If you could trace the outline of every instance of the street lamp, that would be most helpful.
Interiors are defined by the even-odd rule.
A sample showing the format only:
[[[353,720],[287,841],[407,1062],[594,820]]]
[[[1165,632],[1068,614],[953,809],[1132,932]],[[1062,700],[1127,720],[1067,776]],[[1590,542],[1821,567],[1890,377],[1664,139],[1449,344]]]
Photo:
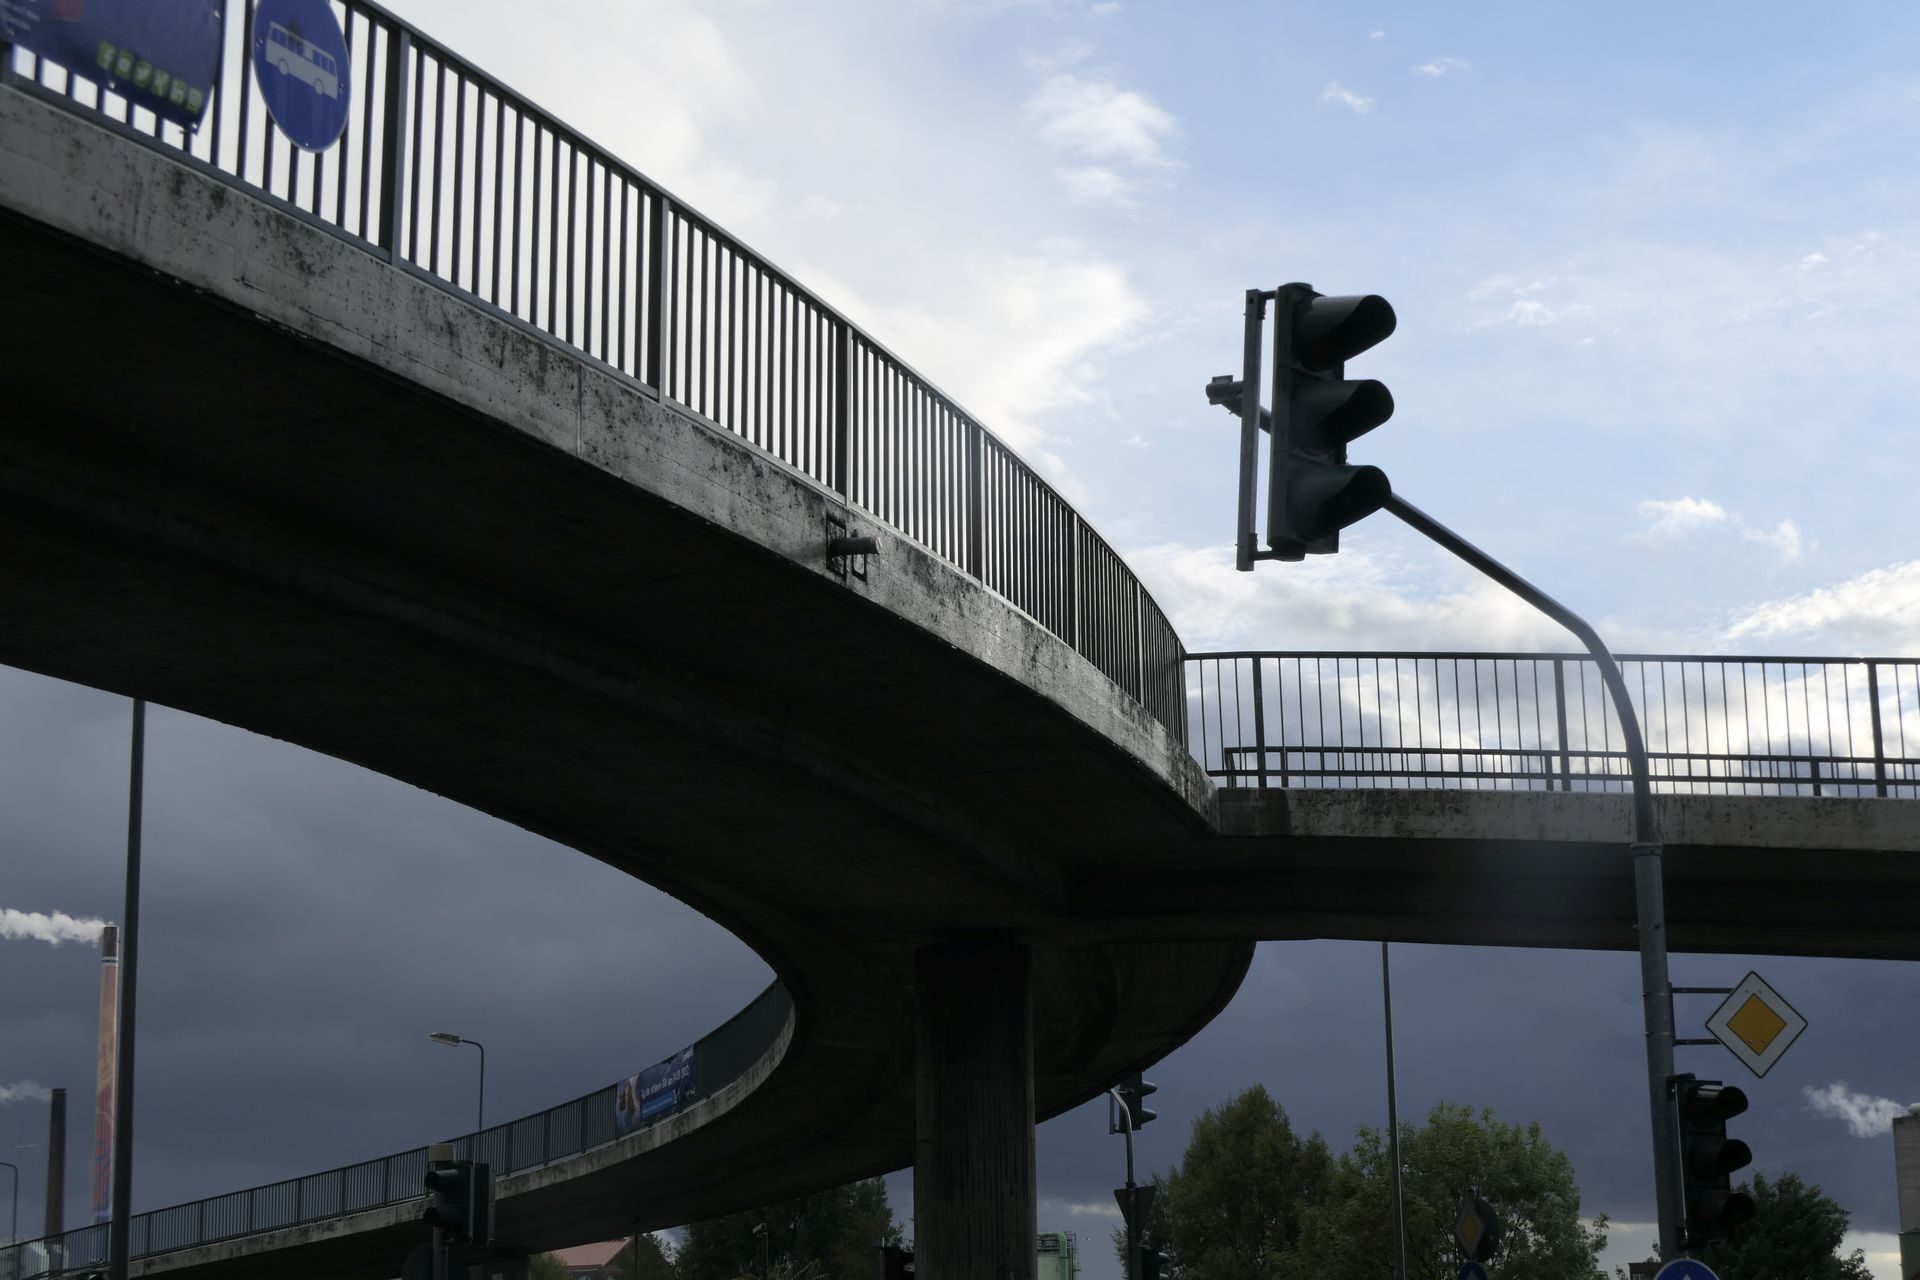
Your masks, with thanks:
[[[470,1045],[480,1051],[479,1092],[477,1115],[476,1134],[484,1130],[485,1053],[483,1045],[479,1042],[449,1032],[434,1032],[429,1035],[430,1039],[443,1045],[456,1046],[463,1044]]]

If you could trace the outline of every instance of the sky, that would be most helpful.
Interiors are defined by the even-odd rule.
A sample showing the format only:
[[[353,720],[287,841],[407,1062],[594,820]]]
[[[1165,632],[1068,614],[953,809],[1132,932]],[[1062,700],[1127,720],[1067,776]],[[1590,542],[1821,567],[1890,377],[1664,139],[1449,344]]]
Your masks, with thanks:
[[[392,8],[633,164],[766,254],[950,392],[1040,469],[1139,571],[1190,647],[1561,649],[1556,630],[1382,516],[1346,532],[1340,556],[1237,575],[1230,566],[1236,425],[1201,394],[1208,376],[1237,370],[1243,290],[1294,281],[1391,300],[1399,331],[1350,370],[1390,385],[1397,415],[1351,450],[1417,503],[1590,617],[1619,650],[1920,655],[1920,454],[1907,443],[1920,246],[1920,75],[1911,64],[1920,12],[1905,4],[1831,3],[1813,24],[1791,6],[1088,3],[1081,0],[571,0],[537,10],[499,0],[392,0]],[[467,1125],[474,1055],[426,1040],[446,1028],[488,1043],[488,1116],[521,1115],[597,1087],[686,1045],[752,996],[770,976],[751,951],[696,914],[586,858],[388,779],[160,707],[151,716],[136,1201],[149,1208],[413,1146]],[[1618,1222],[1608,1259],[1645,1256],[1652,1214],[1634,957],[1406,946],[1393,951],[1400,1107],[1413,1118],[1444,1098],[1541,1124],[1573,1161],[1587,1211]],[[1848,1207],[1883,1280],[1895,1225],[1890,1141],[1816,1109],[1811,1093],[1841,1082],[1866,1099],[1920,1099],[1909,964],[1681,955],[1680,985],[1729,985],[1756,968],[1812,1023],[1765,1081],[1716,1050],[1682,1050],[1681,1068],[1740,1082],[1754,1103],[1739,1128],[1766,1173],[1800,1171]],[[1139,1136],[1148,1167],[1176,1160],[1193,1117],[1257,1081],[1338,1148],[1384,1115],[1377,946],[1264,943],[1242,992],[1214,1025],[1154,1071],[1160,1119]],[[0,910],[111,918],[119,913],[127,701],[0,669]],[[29,1084],[71,1089],[70,1214],[82,1212],[98,953],[0,932],[0,1144],[22,1163],[21,1220],[39,1222],[44,1112]],[[1122,1156],[1095,1106],[1040,1128],[1041,1226],[1080,1232],[1089,1280],[1118,1274],[1104,1243]],[[1711,1009],[1682,999],[1683,1034]],[[910,1183],[889,1181],[904,1221]]]

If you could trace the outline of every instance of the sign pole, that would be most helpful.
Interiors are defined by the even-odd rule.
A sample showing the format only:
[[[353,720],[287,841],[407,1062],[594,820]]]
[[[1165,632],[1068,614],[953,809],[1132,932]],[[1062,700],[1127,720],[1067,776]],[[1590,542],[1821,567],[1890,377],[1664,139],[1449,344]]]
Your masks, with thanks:
[[[1585,620],[1423,511],[1393,493],[1384,509],[1566,627],[1587,647],[1598,667],[1619,718],[1631,774],[1632,824],[1629,848],[1633,863],[1637,928],[1643,992],[1642,996],[1660,1257],[1670,1260],[1681,1255],[1681,1228],[1684,1216],[1684,1193],[1677,1120],[1669,1095],[1674,1071],[1674,1022],[1666,940],[1663,889],[1663,853],[1651,789],[1650,763],[1627,686],[1608,648]]]
[[[112,1280],[128,1280],[130,1257],[130,1202],[134,1096],[136,984],[138,948],[145,715],[144,700],[133,700],[124,902],[119,941],[119,1007],[114,1105],[111,1211],[109,1230],[109,1274]]]
[[[1389,945],[1384,939],[1381,944],[1381,961],[1385,1031],[1390,1173],[1393,1222],[1394,1280],[1406,1280],[1403,1203],[1398,1135],[1396,1081],[1391,1004]]]

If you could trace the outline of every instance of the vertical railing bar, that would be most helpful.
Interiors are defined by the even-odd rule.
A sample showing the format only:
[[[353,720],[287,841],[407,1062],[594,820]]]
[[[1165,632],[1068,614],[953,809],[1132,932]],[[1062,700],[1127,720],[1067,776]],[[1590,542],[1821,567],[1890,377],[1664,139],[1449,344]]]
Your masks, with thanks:
[[[410,155],[410,176],[407,197],[408,238],[406,252],[407,259],[418,264],[420,256],[419,233],[420,199],[420,185],[422,166],[424,120],[426,109],[424,70],[425,66],[424,51],[420,46],[414,46],[410,82],[413,88],[410,98],[412,125],[412,143]]]
[[[548,178],[549,209],[548,228],[548,271],[546,290],[548,316],[545,328],[550,335],[559,337],[559,314],[560,274],[559,246],[561,233],[560,214],[560,160],[563,140],[556,131],[552,140]]]
[[[1869,659],[1866,664],[1876,792],[1877,798],[1886,798],[1888,793],[1887,780],[1887,763],[1883,740],[1877,662]],[[1896,668],[1896,682],[1899,677]]]
[[[501,300],[500,278],[502,253],[505,175],[505,97],[497,93],[494,98],[495,109],[494,140],[492,235],[489,300],[498,307]],[[516,176],[518,165],[517,142],[516,138]]]
[[[667,269],[666,225],[669,214],[669,202],[663,193],[657,190],[649,193],[648,256],[645,330],[646,334],[645,372],[642,379],[665,397],[666,339],[666,296],[664,276]]]
[[[412,51],[410,32],[405,28],[389,28],[387,43],[388,56],[382,141],[379,241],[393,262],[401,261],[404,207],[401,197],[407,118],[410,112],[411,82],[409,74]]]
[[[438,58],[435,86],[433,142],[432,189],[430,212],[430,234],[429,271],[438,276],[441,230],[441,199],[445,168],[444,145],[444,110],[446,102],[446,62]]]
[[[639,361],[630,362],[626,330],[627,304],[629,273],[628,253],[630,230],[630,201],[632,185],[623,173],[620,183],[619,263],[618,274],[616,341],[619,354],[616,366],[624,371],[639,373]]]
[[[451,249],[448,279],[454,286],[459,287],[463,244],[463,211],[466,150],[465,143],[466,87],[465,76],[457,71],[455,75],[456,120],[451,218]],[[446,65],[442,63],[443,86]]]
[[[580,164],[580,151],[576,144],[569,142],[567,150],[566,247],[566,267],[563,341],[573,345],[576,313],[576,232],[579,215],[578,192],[578,179]]]

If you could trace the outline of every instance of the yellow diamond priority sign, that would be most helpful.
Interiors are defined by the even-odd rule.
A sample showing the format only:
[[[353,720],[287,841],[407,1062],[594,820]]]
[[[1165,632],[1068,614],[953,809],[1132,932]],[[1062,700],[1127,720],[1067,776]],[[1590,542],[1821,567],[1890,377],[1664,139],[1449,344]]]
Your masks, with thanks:
[[[1763,1077],[1807,1027],[1807,1021],[1757,974],[1750,971],[1707,1021],[1707,1030],[1757,1076]]]

